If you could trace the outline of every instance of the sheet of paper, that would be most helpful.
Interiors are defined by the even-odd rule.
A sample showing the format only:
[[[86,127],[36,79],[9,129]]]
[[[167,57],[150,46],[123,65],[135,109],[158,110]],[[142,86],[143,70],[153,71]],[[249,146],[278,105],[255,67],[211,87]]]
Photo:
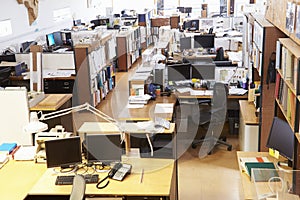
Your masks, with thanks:
[[[180,93],[182,93],[189,92],[193,89],[186,87],[182,88],[176,88],[176,90]]]
[[[191,90],[190,93],[190,95],[196,95],[194,96],[198,95],[209,96],[213,95],[213,90]]]
[[[154,113],[173,113],[174,104],[172,103],[157,103],[155,107],[155,109]]]

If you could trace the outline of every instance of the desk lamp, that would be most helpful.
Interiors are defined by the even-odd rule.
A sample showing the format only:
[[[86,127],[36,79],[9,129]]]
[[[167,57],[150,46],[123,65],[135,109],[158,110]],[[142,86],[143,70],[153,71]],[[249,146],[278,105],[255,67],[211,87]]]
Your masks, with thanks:
[[[56,111],[45,114],[44,115],[41,111],[41,116],[38,120],[37,113],[35,112],[31,112],[32,119],[30,123],[25,127],[26,132],[31,133],[35,133],[46,130],[48,129],[48,125],[42,122],[40,122],[40,120],[42,121],[51,119],[69,114],[87,110],[110,123],[115,124],[118,128],[120,133],[130,132],[130,129],[128,132],[129,126],[127,130],[126,127],[128,126],[123,126],[118,122],[114,119],[99,110],[92,106],[88,103],[84,103],[84,104]],[[151,150],[151,155],[153,155],[153,149],[152,145],[150,141],[149,135],[147,132],[146,134]],[[122,136],[122,143],[124,140],[124,136]]]

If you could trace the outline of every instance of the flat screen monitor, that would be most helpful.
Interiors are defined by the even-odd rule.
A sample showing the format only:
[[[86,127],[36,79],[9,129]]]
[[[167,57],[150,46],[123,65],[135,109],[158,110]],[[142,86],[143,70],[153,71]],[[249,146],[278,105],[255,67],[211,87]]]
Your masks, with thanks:
[[[193,78],[205,80],[214,80],[215,78],[215,65],[211,63],[212,64],[207,64],[193,65],[191,66],[192,70],[191,78]]]
[[[270,132],[268,138],[266,146],[270,148],[279,152],[280,154],[288,159],[288,165],[290,166],[292,165],[294,148],[294,138],[295,136],[289,124],[285,121],[277,117],[274,117]]]
[[[190,73],[191,68],[190,63],[183,63],[181,64],[167,65],[168,75],[168,81],[174,81],[187,80],[191,79],[191,71]]]
[[[199,21],[198,19],[194,19],[192,20],[188,20],[184,22],[183,27],[184,30],[193,31],[198,31],[199,29]]]
[[[89,163],[92,163],[99,162],[103,165],[110,165],[110,163],[116,162],[120,162],[121,160],[122,153],[121,140],[121,135],[119,134],[102,134],[98,133],[100,134],[85,134],[85,141],[87,153],[87,159]]]
[[[55,46],[62,46],[63,45],[62,34],[62,33],[58,31],[59,32],[53,32],[53,34]]]
[[[55,46],[55,43],[54,34],[52,33],[48,34],[46,36],[47,45],[48,47],[53,46]]]
[[[30,46],[35,45],[38,43],[34,41],[27,41],[21,44],[22,48],[22,53],[26,53],[30,52]]]
[[[178,11],[182,13],[184,13],[184,7],[177,7]]]
[[[62,138],[50,140],[46,140],[45,142],[46,160],[47,166],[48,168],[57,167],[66,168],[73,167],[82,162],[81,143],[80,136],[75,136],[77,137]]]
[[[207,49],[210,48],[214,48],[215,40],[215,35],[213,34],[204,34],[202,35],[195,35],[194,38],[194,48],[203,48]]]
[[[183,37],[181,38],[180,39],[180,50],[182,51],[187,49],[191,49],[192,48],[191,43],[192,43],[191,41],[191,37]]]
[[[192,7],[184,7],[184,13],[192,13]]]

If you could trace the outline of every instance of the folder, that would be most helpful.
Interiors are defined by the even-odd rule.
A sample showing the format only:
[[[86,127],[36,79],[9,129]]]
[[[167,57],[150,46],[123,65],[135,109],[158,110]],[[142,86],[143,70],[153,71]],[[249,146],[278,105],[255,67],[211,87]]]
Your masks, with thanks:
[[[263,181],[267,181],[272,177],[278,177],[278,174],[275,167],[273,162],[246,162],[245,165],[247,171],[251,178],[252,176],[253,178],[253,174],[252,173],[251,175],[252,169],[271,169],[273,170],[254,170],[255,175],[254,173],[255,181],[258,182]]]
[[[17,143],[2,143],[0,146],[0,153],[4,153],[9,154],[17,147]]]

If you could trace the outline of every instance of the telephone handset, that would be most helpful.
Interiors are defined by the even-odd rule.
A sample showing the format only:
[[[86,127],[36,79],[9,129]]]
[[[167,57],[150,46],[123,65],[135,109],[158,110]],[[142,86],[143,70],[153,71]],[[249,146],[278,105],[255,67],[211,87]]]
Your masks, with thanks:
[[[108,177],[116,180],[122,181],[128,173],[129,175],[131,171],[131,165],[128,164],[116,163],[113,168],[112,168],[108,174]]]

